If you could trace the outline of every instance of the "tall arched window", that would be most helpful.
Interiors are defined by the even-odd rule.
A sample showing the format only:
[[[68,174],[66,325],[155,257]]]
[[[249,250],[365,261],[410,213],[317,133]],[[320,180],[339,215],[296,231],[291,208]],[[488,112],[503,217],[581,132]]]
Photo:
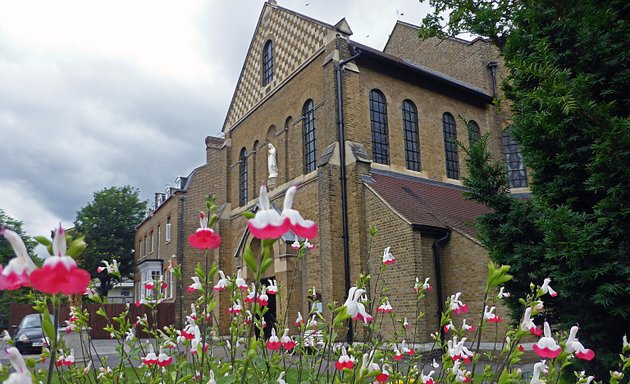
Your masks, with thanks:
[[[239,159],[239,202],[241,206],[246,205],[248,201],[248,175],[247,152],[246,148],[242,148],[240,152]]]
[[[404,100],[402,106],[404,140],[406,165],[407,169],[415,171],[420,171],[420,150],[419,141],[418,118],[417,109],[414,103],[409,100]]]
[[[263,50],[262,62],[263,74],[263,85],[267,85],[272,81],[273,77],[273,44],[271,40],[268,40],[265,44]]]
[[[509,185],[510,188],[518,188],[527,187],[528,183],[526,169],[524,162],[522,158],[518,144],[507,131],[504,131],[502,138],[505,156],[507,173]]]
[[[385,164],[389,164],[388,135],[386,101],[384,95],[378,90],[372,90],[369,95],[370,101],[370,115],[371,123],[372,145],[372,160],[376,163]]]
[[[480,140],[481,136],[480,128],[478,124],[474,120],[470,120],[468,123],[468,127],[469,143],[471,146]]]
[[[313,100],[309,99],[304,104],[302,113],[303,127],[303,142],[304,146],[303,150],[304,156],[304,173],[306,174],[316,170],[316,139],[314,107]]]
[[[449,112],[443,114],[443,121],[442,119],[443,127],[446,165],[447,177],[451,179],[459,179],[459,165],[458,154],[457,139],[455,119]]]

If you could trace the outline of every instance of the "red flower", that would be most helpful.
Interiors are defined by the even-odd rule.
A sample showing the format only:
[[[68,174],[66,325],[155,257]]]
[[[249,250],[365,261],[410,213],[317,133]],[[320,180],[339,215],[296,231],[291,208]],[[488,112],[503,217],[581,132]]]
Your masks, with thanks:
[[[8,240],[12,247],[16,256],[15,258],[11,259],[5,269],[0,264],[0,290],[14,290],[24,286],[29,286],[29,276],[36,267],[28,254],[25,244],[18,234],[2,226],[0,229],[0,234],[2,235]]]
[[[272,328],[270,337],[266,344],[266,348],[273,351],[275,350],[279,350],[281,346],[281,343],[279,339],[276,334],[275,329]]]
[[[65,255],[66,249],[66,242],[63,228],[60,225],[53,240],[53,251],[54,255],[45,260],[42,268],[36,270],[31,273],[30,278],[32,287],[41,292],[49,294],[56,294],[60,293],[68,295],[73,294],[83,294],[87,289],[90,279],[90,274],[85,270],[78,268],[76,263],[72,257]]]
[[[208,221],[203,212],[200,212],[200,226],[195,233],[190,235],[188,239],[190,245],[198,249],[215,249],[220,246],[222,241],[221,237],[217,234],[212,229],[208,228]]]
[[[308,239],[312,239],[316,237],[318,233],[318,227],[316,223],[310,220],[305,220],[298,211],[292,208],[294,196],[297,190],[297,186],[292,186],[286,191],[282,214],[281,217],[289,219],[290,228],[297,236]]]
[[[259,203],[259,209],[256,213],[254,218],[248,220],[248,228],[254,237],[261,239],[274,239],[279,238],[284,234],[290,230],[290,219],[281,215],[273,208],[270,205],[268,196],[266,186],[262,185],[260,190]]]

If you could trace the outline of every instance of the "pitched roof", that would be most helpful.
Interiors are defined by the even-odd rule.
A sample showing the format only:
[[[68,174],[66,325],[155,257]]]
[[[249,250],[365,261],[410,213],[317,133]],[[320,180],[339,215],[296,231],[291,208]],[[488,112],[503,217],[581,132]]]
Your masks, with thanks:
[[[364,184],[371,190],[395,212],[413,227],[433,229],[453,229],[472,237],[476,237],[476,231],[474,227],[474,220],[481,215],[492,211],[480,204],[465,199],[463,193],[467,189],[462,187],[426,179],[403,175],[391,172],[373,169],[371,177],[364,180]]]
[[[240,121],[302,66],[314,57],[324,46],[324,40],[327,34],[346,27],[348,23],[339,23],[336,27],[266,1],[262,10],[243,65],[223,126],[223,132],[227,132]],[[261,57],[264,44],[271,39],[273,40],[273,78],[268,85],[263,86]]]
[[[400,69],[413,72],[423,77],[431,80],[443,86],[450,87],[461,92],[469,94],[482,100],[487,103],[492,103],[493,97],[480,88],[455,78],[434,70],[430,68],[378,50],[353,41],[350,44],[356,49],[361,50],[362,54],[358,60],[368,57],[395,66]]]

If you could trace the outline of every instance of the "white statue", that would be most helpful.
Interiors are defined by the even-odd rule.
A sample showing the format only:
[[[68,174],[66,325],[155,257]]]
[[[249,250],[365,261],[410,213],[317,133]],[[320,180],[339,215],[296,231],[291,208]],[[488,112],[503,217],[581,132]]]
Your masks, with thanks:
[[[268,148],[268,167],[269,179],[278,177],[278,169],[276,155],[276,148],[270,143],[267,144]]]

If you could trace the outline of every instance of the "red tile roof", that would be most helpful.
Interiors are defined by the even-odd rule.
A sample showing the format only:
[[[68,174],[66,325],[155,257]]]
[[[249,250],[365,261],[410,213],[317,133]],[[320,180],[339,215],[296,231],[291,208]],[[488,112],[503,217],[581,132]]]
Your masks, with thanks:
[[[476,237],[474,222],[477,217],[491,211],[483,205],[465,199],[463,193],[466,189],[462,187],[435,181],[385,171],[373,170],[370,179],[366,178],[365,183],[389,206],[413,226],[431,227],[456,229],[470,236]]]

